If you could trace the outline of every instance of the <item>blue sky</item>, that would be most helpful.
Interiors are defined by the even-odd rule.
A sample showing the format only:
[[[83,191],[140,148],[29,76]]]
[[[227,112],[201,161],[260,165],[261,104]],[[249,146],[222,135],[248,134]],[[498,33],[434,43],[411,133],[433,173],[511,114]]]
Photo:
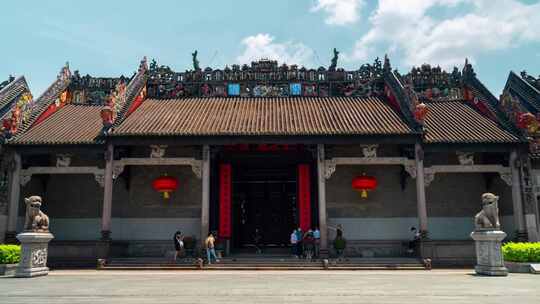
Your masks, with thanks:
[[[35,96],[39,96],[53,80],[63,64],[69,60],[71,69],[95,76],[108,76],[131,75],[144,55],[177,70],[191,69],[191,52],[197,48],[202,66],[222,67],[236,63],[244,63],[263,57],[310,66],[329,65],[332,48],[336,47],[342,54],[339,65],[349,69],[354,69],[378,56],[390,55],[392,65],[402,72],[426,62],[447,68],[463,64],[465,57],[470,58],[480,79],[497,95],[502,91],[509,70],[520,71],[525,69],[535,76],[540,74],[540,0],[293,0],[209,0],[187,1],[160,0],[148,1],[70,1],[66,0],[48,1],[27,0],[3,2],[0,15],[0,26],[3,30],[0,51],[0,79],[7,78],[8,74],[25,75]]]

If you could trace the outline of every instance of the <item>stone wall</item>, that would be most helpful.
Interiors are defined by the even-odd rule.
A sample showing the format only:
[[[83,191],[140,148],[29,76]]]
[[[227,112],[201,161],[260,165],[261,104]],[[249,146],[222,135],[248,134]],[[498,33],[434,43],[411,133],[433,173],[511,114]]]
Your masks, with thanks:
[[[328,221],[330,225],[342,224],[346,232],[346,237],[353,240],[406,240],[412,238],[409,229],[413,226],[418,228],[415,180],[408,176],[405,187],[401,189],[401,168],[397,166],[338,166],[336,172],[327,182],[327,203]],[[428,227],[431,238],[439,240],[468,240],[473,227],[473,217],[480,209],[480,195],[487,191],[493,192],[500,196],[500,211],[503,229],[512,237],[514,233],[514,228],[512,212],[511,188],[504,183],[497,175],[487,177],[483,174],[477,173],[436,174],[435,180],[426,189],[426,194],[428,217]],[[370,193],[367,199],[361,199],[358,193],[351,188],[351,182],[354,177],[364,173],[375,176],[379,183],[378,189]]]
[[[114,187],[112,215],[112,237],[116,240],[152,240],[169,239],[175,230],[180,230],[189,235],[199,236],[200,226],[201,180],[196,177],[189,166],[135,166],[127,168],[115,182]],[[95,240],[100,238],[103,190],[95,180],[93,175],[36,175],[31,180],[22,190],[21,196],[40,195],[44,198],[43,210],[51,218],[51,230],[57,240]],[[154,179],[165,173],[178,178],[179,182],[179,189],[172,194],[170,200],[165,200],[161,194],[154,191],[151,185]],[[21,220],[25,209],[21,198],[20,212]]]

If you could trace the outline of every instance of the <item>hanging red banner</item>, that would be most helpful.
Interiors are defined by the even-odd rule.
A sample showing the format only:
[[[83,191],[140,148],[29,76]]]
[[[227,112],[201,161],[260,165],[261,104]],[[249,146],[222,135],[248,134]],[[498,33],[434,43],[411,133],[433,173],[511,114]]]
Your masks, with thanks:
[[[231,237],[231,209],[232,187],[232,175],[231,177],[232,170],[230,164],[221,164],[219,167],[219,233],[219,237],[227,239]]]
[[[299,224],[300,228],[304,231],[311,229],[311,198],[310,175],[310,169],[309,165],[305,164],[299,164],[298,167],[298,200],[299,220]]]

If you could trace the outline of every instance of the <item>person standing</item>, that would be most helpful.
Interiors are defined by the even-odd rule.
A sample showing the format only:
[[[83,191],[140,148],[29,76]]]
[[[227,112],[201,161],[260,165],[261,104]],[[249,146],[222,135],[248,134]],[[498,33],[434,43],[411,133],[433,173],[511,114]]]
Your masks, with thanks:
[[[302,243],[303,237],[303,233],[301,228],[300,227],[296,230],[297,248],[297,255],[298,257],[302,257],[303,255],[303,241]]]
[[[208,262],[208,265],[211,265],[211,258],[213,257],[215,261],[215,262],[219,262],[219,258],[218,260],[215,251],[215,239],[211,231],[208,235],[208,236],[205,241],[206,250]]]
[[[320,231],[318,227],[315,227],[314,232],[313,230],[314,246],[314,255],[317,259],[319,257],[320,253]]]
[[[314,244],[315,240],[313,236],[313,232],[310,228],[305,234],[303,240],[304,253],[305,257],[307,260],[311,260],[313,258],[314,252]]]
[[[408,248],[407,252],[411,255],[413,255],[416,249],[421,238],[421,234],[420,233],[415,227],[411,227],[410,230],[412,234],[412,239],[413,240],[409,241]]]
[[[177,260],[178,254],[179,256],[182,252],[184,248],[184,245],[183,240],[184,236],[182,235],[181,231],[176,231],[173,237],[174,247],[175,247],[174,262],[178,261]]]
[[[257,227],[255,230],[255,232],[253,238],[254,244],[256,251],[257,254],[261,254],[262,253],[261,244],[262,236],[260,231]]]
[[[297,244],[298,242],[296,230],[293,230],[293,231],[290,236],[290,238],[291,248],[293,256],[298,257],[298,253]]]
[[[328,226],[329,229],[334,230],[336,231],[336,235],[334,241],[334,248],[338,257],[339,261],[343,256],[345,251],[346,245],[346,240],[344,237],[344,230],[342,225],[338,224],[336,227]]]
[[[344,236],[344,230],[342,225],[340,224],[339,224],[335,227],[333,227],[329,225],[326,227],[331,230],[335,230],[336,232],[336,238],[343,238]]]

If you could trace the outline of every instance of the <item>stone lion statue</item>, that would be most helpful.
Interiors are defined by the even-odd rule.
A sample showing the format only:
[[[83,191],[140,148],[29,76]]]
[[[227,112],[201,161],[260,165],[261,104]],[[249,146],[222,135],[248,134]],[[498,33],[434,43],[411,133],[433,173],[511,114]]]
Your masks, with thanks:
[[[31,197],[25,198],[26,210],[24,229],[25,231],[42,232],[49,232],[49,219],[47,215],[43,213],[40,209],[42,202],[42,198],[39,196],[29,196]]]
[[[475,216],[474,221],[476,229],[500,229],[500,224],[498,214],[498,203],[499,197],[491,193],[485,193],[481,196],[482,202],[482,210]]]

